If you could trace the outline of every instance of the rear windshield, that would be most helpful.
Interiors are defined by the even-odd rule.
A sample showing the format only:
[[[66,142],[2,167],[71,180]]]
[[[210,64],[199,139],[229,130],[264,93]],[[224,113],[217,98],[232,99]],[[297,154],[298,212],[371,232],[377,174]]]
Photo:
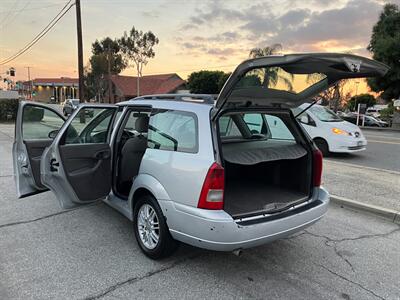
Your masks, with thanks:
[[[259,68],[253,69],[247,72],[236,85],[234,89],[252,88],[256,87],[265,88],[265,93],[273,92],[269,90],[276,90],[296,94],[300,93],[318,82],[326,78],[326,75],[318,73],[304,74],[296,74],[283,69],[282,67],[266,67],[264,68]]]
[[[296,140],[288,127],[280,116],[264,113],[258,113],[250,112],[248,113],[238,113],[225,115],[219,118],[219,130],[222,141],[237,140],[260,140],[264,139],[285,140],[293,141]]]

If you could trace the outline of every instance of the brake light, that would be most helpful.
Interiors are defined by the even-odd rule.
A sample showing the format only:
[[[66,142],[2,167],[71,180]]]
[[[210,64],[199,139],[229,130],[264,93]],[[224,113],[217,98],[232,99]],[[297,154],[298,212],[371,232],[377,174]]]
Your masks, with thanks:
[[[224,171],[223,167],[216,163],[213,163],[209,169],[206,176],[200,195],[198,203],[198,208],[214,210],[218,210],[223,209],[224,184]]]
[[[318,149],[317,149],[313,151],[313,185],[316,187],[321,186],[322,174],[323,156],[321,151]]]

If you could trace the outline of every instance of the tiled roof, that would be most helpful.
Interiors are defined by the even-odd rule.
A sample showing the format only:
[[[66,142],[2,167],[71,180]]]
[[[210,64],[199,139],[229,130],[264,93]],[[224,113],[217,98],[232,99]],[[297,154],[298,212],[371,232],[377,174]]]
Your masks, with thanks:
[[[185,81],[176,74],[163,74],[159,75],[150,75],[141,77],[139,85],[140,87],[140,95],[157,94],[161,94],[170,93],[174,91],[181,86],[185,84]],[[133,97],[137,96],[137,77],[133,76],[127,76],[113,75],[112,80],[115,85],[121,92],[124,96],[129,97],[129,96]]]

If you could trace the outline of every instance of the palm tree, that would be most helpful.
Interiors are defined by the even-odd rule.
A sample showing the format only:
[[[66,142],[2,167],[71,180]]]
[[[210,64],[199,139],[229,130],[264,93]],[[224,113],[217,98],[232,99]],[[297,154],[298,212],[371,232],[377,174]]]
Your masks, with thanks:
[[[294,89],[292,84],[293,80],[293,74],[288,73],[290,78],[288,78],[279,74],[279,67],[268,67],[258,71],[262,78],[262,86],[268,87],[271,85],[275,87],[279,80],[281,80],[291,92]],[[281,44],[275,44],[262,48],[254,48],[250,50],[249,57],[252,58],[256,58],[274,55],[281,53],[283,48]]]

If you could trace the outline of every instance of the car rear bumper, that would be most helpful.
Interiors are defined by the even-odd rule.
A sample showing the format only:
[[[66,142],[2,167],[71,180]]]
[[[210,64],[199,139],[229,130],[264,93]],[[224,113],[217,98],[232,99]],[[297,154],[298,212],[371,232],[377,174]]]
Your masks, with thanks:
[[[288,236],[309,226],[316,222],[326,213],[329,203],[329,194],[322,187],[315,190],[313,200],[295,208],[289,210],[279,215],[269,215],[259,218],[249,218],[245,220],[235,220],[223,210],[215,211],[205,210],[174,203],[171,201],[160,201],[160,204],[167,219],[167,223],[172,235],[175,239],[194,246],[207,249],[221,251],[229,251],[254,247],[260,245]]]

